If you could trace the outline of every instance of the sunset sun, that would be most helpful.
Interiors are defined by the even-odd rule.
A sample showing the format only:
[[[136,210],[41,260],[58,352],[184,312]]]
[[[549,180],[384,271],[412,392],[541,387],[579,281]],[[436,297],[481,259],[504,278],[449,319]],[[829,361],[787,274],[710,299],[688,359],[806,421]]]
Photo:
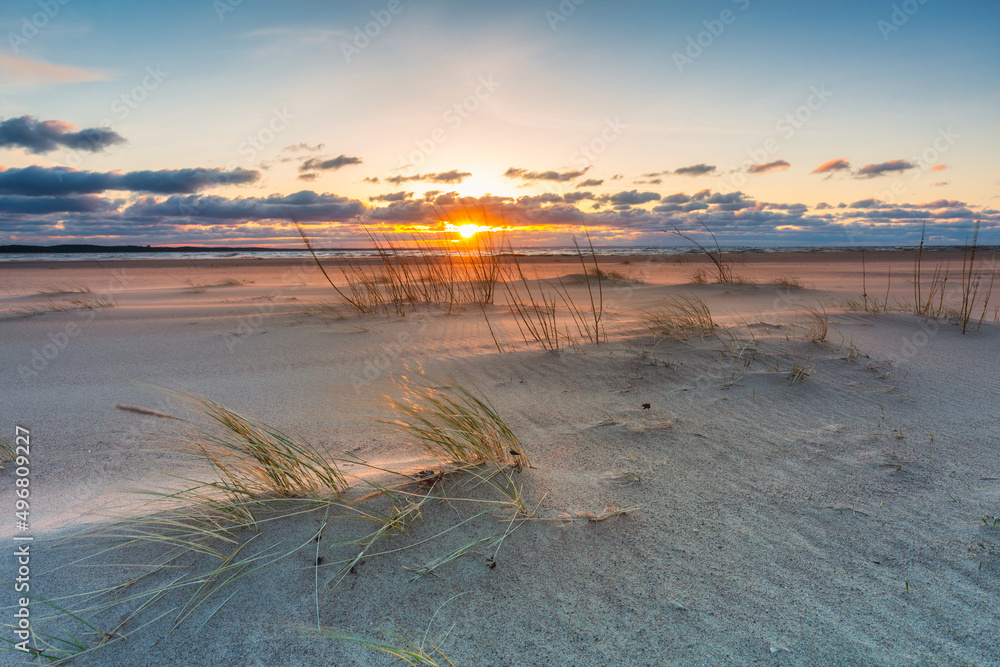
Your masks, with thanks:
[[[462,238],[467,239],[471,238],[477,233],[483,231],[489,231],[490,228],[471,223],[470,223],[468,224],[458,225],[448,224],[447,227],[448,231],[457,232]]]

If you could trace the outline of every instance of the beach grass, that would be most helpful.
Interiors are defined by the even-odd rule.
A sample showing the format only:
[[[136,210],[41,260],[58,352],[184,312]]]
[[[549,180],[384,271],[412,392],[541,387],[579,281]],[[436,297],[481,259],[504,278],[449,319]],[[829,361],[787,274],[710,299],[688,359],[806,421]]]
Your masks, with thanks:
[[[668,298],[662,306],[646,312],[640,316],[654,334],[662,338],[677,340],[686,340],[694,336],[703,338],[715,334],[715,326],[708,306],[703,299],[692,295],[679,295]]]
[[[808,324],[805,329],[805,335],[808,341],[818,344],[824,343],[827,339],[829,328],[829,316],[825,308],[821,304],[806,310],[806,315]]]
[[[223,592],[257,572],[277,565],[299,552],[316,550],[315,602],[317,628],[320,623],[320,592],[335,588],[362,560],[395,554],[433,541],[475,520],[496,524],[499,510],[504,510],[504,527],[493,536],[466,541],[412,569],[411,581],[434,575],[457,559],[485,549],[494,563],[502,544],[529,514],[512,474],[531,465],[518,438],[490,403],[459,384],[446,387],[427,377],[402,379],[396,384],[402,395],[388,402],[396,418],[381,420],[402,432],[432,458],[431,469],[420,472],[387,469],[343,452],[327,452],[193,392],[168,391],[194,414],[191,419],[125,405],[121,409],[163,419],[180,429],[161,452],[179,456],[174,486],[142,490],[140,505],[53,544],[78,552],[66,567],[84,566],[93,558],[120,560],[122,565],[107,564],[108,569],[130,568],[138,553],[148,554],[139,574],[102,589],[52,598],[53,614],[36,620],[36,627],[64,627],[80,623],[86,632],[37,631],[31,645],[35,654],[58,662],[95,649],[166,618],[171,632],[198,613],[205,623],[232,599]],[[332,577],[319,577],[320,539],[333,520],[349,526],[359,521],[373,527],[347,540],[324,543],[324,553],[353,547],[350,557],[329,560],[336,571]],[[431,536],[383,547],[388,538],[410,535],[409,528],[446,499],[449,514],[464,504],[472,508]],[[284,525],[299,525],[306,516],[316,517],[317,527],[293,540],[274,541]],[[398,650],[414,659],[448,661],[444,654],[422,645]],[[347,463],[381,476],[342,472]],[[482,486],[499,491],[498,498],[475,491]]]

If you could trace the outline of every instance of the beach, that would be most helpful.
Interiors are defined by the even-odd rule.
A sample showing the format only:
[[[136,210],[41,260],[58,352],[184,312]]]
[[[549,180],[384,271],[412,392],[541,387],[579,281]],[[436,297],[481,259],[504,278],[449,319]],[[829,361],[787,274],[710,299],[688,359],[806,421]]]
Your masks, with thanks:
[[[3,542],[31,534],[31,619],[35,630],[82,641],[73,665],[397,665],[394,656],[331,635],[410,644],[454,665],[1000,665],[1000,435],[995,425],[1000,385],[1000,296],[974,312],[965,334],[945,311],[960,306],[962,251],[925,251],[919,279],[922,299],[932,290],[934,267],[949,265],[940,318],[913,313],[915,252],[827,252],[753,253],[728,257],[734,281],[719,283],[716,266],[703,255],[521,258],[520,297],[548,293],[558,317],[554,351],[528,335],[500,285],[488,305],[464,299],[402,307],[404,314],[354,314],[311,259],[131,259],[0,263],[4,438],[13,444],[17,425],[30,432],[30,529],[14,525],[18,465],[4,462],[0,490]],[[127,539],[107,525],[149,515],[180,480],[207,480],[219,472],[179,454],[189,423],[197,411],[178,393],[198,395],[329,453],[347,475],[349,489],[333,504],[290,498],[260,511],[259,526],[219,536],[215,555],[150,538],[107,551]],[[531,462],[502,471],[519,487],[520,510],[488,483],[461,472],[432,477],[445,469],[392,423],[403,376],[445,393],[462,387],[496,409]],[[406,522],[353,562],[376,520],[349,509],[352,501],[406,473],[405,499],[423,498]],[[678,297],[703,303],[712,317],[707,328],[676,325]],[[347,291],[345,273],[325,259],[332,282]],[[7,588],[5,625],[18,607],[18,594]],[[0,664],[24,664],[28,655],[3,651]],[[7,556],[2,575],[14,582],[18,563]],[[978,258],[986,277],[997,270],[994,256]],[[221,563],[240,566],[198,579]],[[567,303],[577,306],[585,325],[572,318]]]

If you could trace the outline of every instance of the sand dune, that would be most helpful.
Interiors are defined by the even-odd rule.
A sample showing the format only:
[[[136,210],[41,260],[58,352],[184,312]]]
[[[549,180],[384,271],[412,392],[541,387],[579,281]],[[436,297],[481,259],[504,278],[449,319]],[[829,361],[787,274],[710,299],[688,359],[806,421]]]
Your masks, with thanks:
[[[31,429],[32,616],[37,632],[71,632],[93,646],[103,638],[45,607],[43,597],[75,610],[88,598],[66,598],[124,583],[157,562],[165,567],[104,599],[121,603],[83,617],[111,637],[72,665],[393,665],[392,656],[323,635],[316,627],[378,640],[390,632],[439,648],[457,665],[998,664],[1000,610],[1000,437],[995,426],[1000,383],[1000,331],[992,305],[982,327],[965,335],[953,324],[896,310],[872,314],[852,307],[863,291],[858,252],[748,255],[734,269],[748,284],[692,284],[692,273],[712,268],[701,256],[604,258],[600,268],[617,273],[603,283],[605,341],[567,341],[554,353],[524,339],[502,296],[484,310],[472,304],[422,307],[402,317],[355,317],[342,307],[313,265],[291,260],[135,261],[0,264],[4,427],[12,440],[15,423]],[[75,562],[100,548],[77,531],[148,511],[132,492],[177,484],[174,476],[212,473],[173,451],[182,423],[114,408],[126,404],[189,418],[189,406],[155,387],[185,388],[331,452],[347,452],[377,466],[414,473],[438,465],[379,419],[394,417],[384,396],[399,393],[392,379],[421,373],[489,400],[517,436],[533,466],[509,474],[520,486],[532,521],[498,509],[478,517],[471,499],[496,500],[497,490],[457,476],[442,481],[407,529],[386,540],[351,571],[340,572],[373,524],[343,518],[349,510],[320,507],[235,536],[241,556],[262,555],[235,580],[188,609],[194,586],[164,594],[143,608],[130,595],[212,567],[212,557],[147,542]],[[714,333],[678,340],[655,335],[643,318],[678,295],[696,296],[709,305]],[[864,281],[872,299],[912,300],[912,253],[868,253]],[[578,261],[543,257],[523,260],[531,277],[562,280],[577,304],[589,299]],[[0,496],[10,518],[15,506],[14,466],[6,463]],[[354,484],[392,478],[359,464],[343,466]],[[821,341],[809,332],[825,309],[830,327]],[[18,532],[7,519],[0,526],[8,545]],[[463,549],[459,556],[428,573],[434,562]],[[19,665],[21,656],[3,652],[0,662]],[[16,564],[8,557],[3,575],[14,580]]]

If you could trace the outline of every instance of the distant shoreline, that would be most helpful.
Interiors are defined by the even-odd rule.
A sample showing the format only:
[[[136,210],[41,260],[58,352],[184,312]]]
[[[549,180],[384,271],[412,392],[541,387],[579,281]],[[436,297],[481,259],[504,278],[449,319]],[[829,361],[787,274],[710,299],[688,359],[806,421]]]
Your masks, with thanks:
[[[270,253],[309,253],[305,248],[253,246],[166,246],[132,245],[63,244],[50,246],[9,244],[0,246],[0,255],[21,255],[44,254],[50,255],[97,254],[172,254]],[[863,246],[722,246],[723,252],[746,253],[833,252],[915,250],[918,246],[904,245],[875,245]],[[700,254],[700,250],[690,246],[594,246],[598,254]],[[515,252],[525,252],[536,255],[547,254],[562,254],[567,251],[576,253],[572,246],[515,248]],[[356,253],[365,254],[376,251],[370,248],[315,248],[318,253]],[[962,245],[924,245],[925,250],[962,250]],[[980,245],[977,249],[981,252],[1000,251],[1000,245]],[[399,248],[404,251],[412,250],[408,248]]]

